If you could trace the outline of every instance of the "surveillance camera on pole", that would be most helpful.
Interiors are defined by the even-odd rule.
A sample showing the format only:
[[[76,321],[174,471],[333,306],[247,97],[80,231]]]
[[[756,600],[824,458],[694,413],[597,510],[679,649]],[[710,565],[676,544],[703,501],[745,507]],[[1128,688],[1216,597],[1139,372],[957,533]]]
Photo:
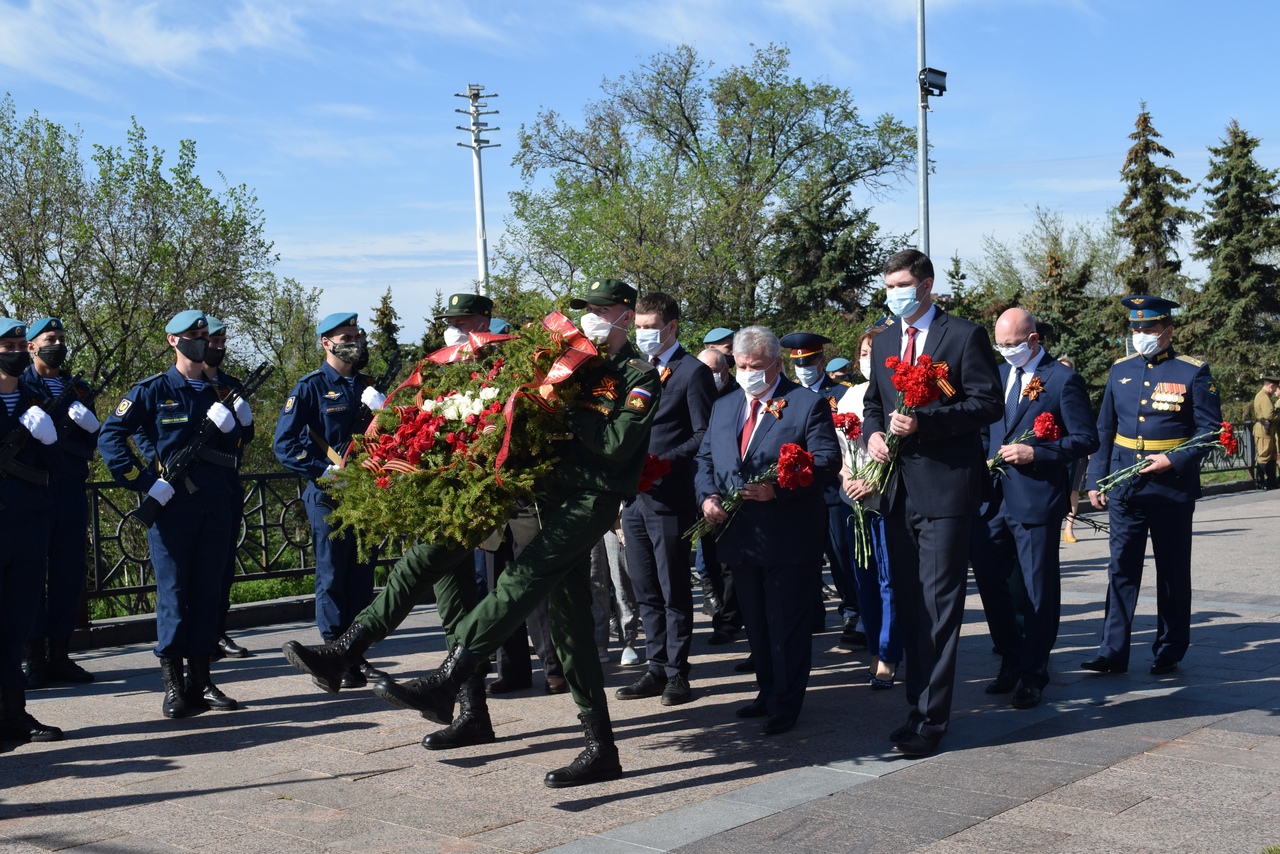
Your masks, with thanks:
[[[487,236],[485,226],[481,153],[484,148],[500,147],[482,136],[485,132],[499,131],[498,127],[489,128],[487,123],[480,120],[480,116],[497,115],[497,110],[483,110],[488,105],[481,98],[497,98],[497,94],[483,95],[484,86],[477,84],[468,84],[466,93],[455,93],[456,97],[468,98],[470,108],[454,110],[470,117],[470,126],[457,126],[457,130],[468,131],[471,135],[471,142],[457,144],[472,150],[476,208],[477,230],[478,276],[482,294],[487,295],[489,291],[489,275],[487,253]]]
[[[940,97],[946,92],[946,73],[926,66],[925,51],[925,0],[918,0],[918,81],[920,93],[918,115],[918,178],[919,200],[919,226],[918,249],[929,255],[928,168],[927,115],[929,111],[928,100],[930,96]]]

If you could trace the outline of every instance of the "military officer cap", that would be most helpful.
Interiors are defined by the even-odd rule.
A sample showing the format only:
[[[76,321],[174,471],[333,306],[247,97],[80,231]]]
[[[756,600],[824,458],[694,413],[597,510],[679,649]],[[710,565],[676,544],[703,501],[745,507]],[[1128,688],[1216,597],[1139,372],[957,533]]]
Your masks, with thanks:
[[[492,318],[493,301],[485,296],[467,293],[450,295],[446,308],[440,315],[444,317],[482,316],[488,318]]]
[[[27,337],[33,339],[47,331],[60,331],[64,329],[63,325],[60,319],[56,317],[44,317],[35,321],[27,327]]]
[[[509,322],[501,318],[491,318],[489,326],[489,331],[493,334],[506,334],[510,332],[511,326]]]
[[[327,316],[320,322],[316,328],[316,334],[324,336],[336,329],[345,326],[358,326],[358,313],[337,312]]]
[[[851,363],[845,357],[838,357],[828,362],[825,370],[829,373],[833,373],[850,368]]]
[[[22,321],[9,318],[0,318],[0,338],[12,337],[13,338],[22,338],[26,336],[27,330],[26,326]]]
[[[1146,295],[1134,295],[1125,297],[1121,301],[1124,306],[1130,309],[1130,324],[1132,329],[1142,329],[1156,322],[1170,319],[1172,309],[1180,307],[1179,303],[1163,298]]]
[[[165,327],[165,333],[179,335],[190,330],[204,329],[208,327],[208,322],[204,314],[198,310],[189,310],[177,313]]]
[[[832,343],[829,338],[815,333],[802,331],[788,334],[780,338],[780,345],[790,350],[790,357],[794,365],[805,367],[813,364],[822,356],[824,344]]]
[[[722,327],[718,327],[709,331],[704,337],[703,341],[704,345],[719,344],[733,337],[734,333],[732,330]]]
[[[226,333],[226,324],[218,318],[211,316],[206,316],[208,327],[208,332],[210,336],[217,335],[222,335]]]
[[[1271,367],[1260,376],[1260,380],[1263,382],[1267,382],[1280,383],[1280,371],[1274,367]]]
[[[620,279],[607,278],[594,280],[588,287],[586,296],[572,299],[569,306],[574,309],[582,309],[588,305],[603,306],[622,305],[634,309],[637,297],[637,291],[626,282]]]

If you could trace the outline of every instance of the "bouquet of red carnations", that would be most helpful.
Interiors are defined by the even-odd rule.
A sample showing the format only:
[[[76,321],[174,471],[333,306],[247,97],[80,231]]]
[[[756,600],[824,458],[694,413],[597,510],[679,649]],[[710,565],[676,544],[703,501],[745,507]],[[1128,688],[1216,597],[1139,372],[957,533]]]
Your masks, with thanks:
[[[1235,455],[1238,451],[1238,441],[1235,437],[1232,425],[1224,420],[1218,429],[1195,436],[1168,452],[1170,454],[1203,448],[1220,448],[1229,455]],[[1142,470],[1150,464],[1146,459],[1109,474],[1098,481],[1098,494],[1105,494],[1118,486],[1139,476]]]
[[[779,460],[771,465],[766,471],[749,479],[747,484],[770,483],[786,490],[812,485],[814,477],[814,456],[795,443],[785,443],[780,448]],[[746,500],[739,489],[735,489],[722,500],[722,506],[729,517],[724,523],[717,525],[710,522],[704,517],[700,519],[683,535],[695,544],[703,537],[718,530],[717,539],[722,535]]]
[[[913,365],[896,357],[886,358],[886,367],[893,371],[892,381],[897,393],[896,412],[907,415],[916,408],[925,406],[943,395],[952,396],[956,390],[948,383],[949,369],[945,362],[935,362],[927,355],[921,355]],[[882,491],[893,468],[902,437],[886,431],[886,440],[891,458],[886,464],[871,460],[856,472],[857,478],[863,480],[875,491]]]

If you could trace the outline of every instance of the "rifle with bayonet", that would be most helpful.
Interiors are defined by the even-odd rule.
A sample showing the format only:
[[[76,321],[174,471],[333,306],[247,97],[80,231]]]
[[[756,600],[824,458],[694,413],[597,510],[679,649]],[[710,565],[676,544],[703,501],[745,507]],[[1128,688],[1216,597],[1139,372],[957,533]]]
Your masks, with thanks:
[[[166,482],[176,485],[185,480],[193,464],[200,459],[200,453],[219,428],[211,421],[205,417],[195,434],[162,468],[161,475]],[[275,369],[265,362],[253,370],[244,382],[242,390],[233,390],[220,402],[233,412],[238,398],[248,400],[261,386]],[[162,506],[158,500],[148,495],[139,507],[128,515],[143,523],[148,528],[152,526]]]

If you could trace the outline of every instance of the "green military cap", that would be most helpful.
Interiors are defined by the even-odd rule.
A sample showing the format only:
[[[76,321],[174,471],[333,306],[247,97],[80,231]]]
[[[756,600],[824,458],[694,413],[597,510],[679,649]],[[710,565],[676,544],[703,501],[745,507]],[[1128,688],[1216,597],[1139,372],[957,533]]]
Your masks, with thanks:
[[[206,328],[208,323],[204,314],[198,310],[189,310],[177,313],[165,327],[165,333],[179,335],[186,331]]]
[[[56,317],[43,317],[31,323],[27,330],[27,336],[32,339],[47,331],[62,331],[64,327],[60,319]]]
[[[449,296],[446,308],[440,315],[444,317],[480,316],[491,318],[494,304],[492,300],[484,296],[470,293],[462,293]]]
[[[617,305],[621,304],[634,309],[637,297],[637,291],[624,280],[608,278],[595,280],[587,287],[587,296],[571,299],[570,306],[574,309],[582,309],[588,305],[605,306]]]
[[[1260,376],[1260,380],[1264,382],[1271,382],[1280,383],[1280,370],[1274,367],[1271,367]]]

